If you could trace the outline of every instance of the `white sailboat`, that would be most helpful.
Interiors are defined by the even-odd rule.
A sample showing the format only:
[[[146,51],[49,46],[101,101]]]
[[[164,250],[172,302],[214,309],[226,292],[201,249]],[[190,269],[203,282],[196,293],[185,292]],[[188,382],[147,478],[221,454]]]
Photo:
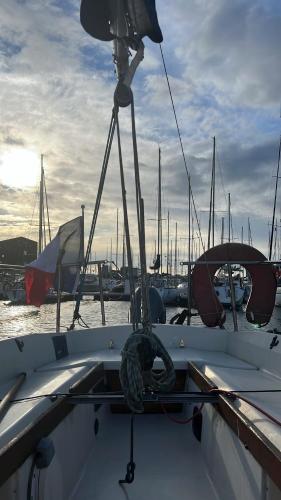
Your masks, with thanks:
[[[0,498],[7,500],[55,499],[62,500],[184,499],[237,500],[279,500],[281,493],[281,415],[280,402],[281,380],[281,345],[276,334],[261,329],[245,332],[230,332],[223,329],[189,326],[155,325],[151,331],[146,297],[143,204],[138,184],[137,199],[142,274],[143,320],[142,334],[134,325],[120,325],[55,334],[27,335],[1,342],[0,357]],[[111,32],[112,20],[101,2],[82,0],[81,18],[83,26],[95,36],[105,39],[115,38]],[[144,1],[134,1],[134,7],[142,8],[141,13],[146,15],[135,29],[142,34],[149,34],[154,41],[161,41],[155,10],[152,22]],[[130,99],[130,85],[118,89],[123,103]],[[129,233],[125,223],[129,268],[133,268],[128,247]],[[117,49],[124,49],[126,38],[115,40]],[[137,20],[130,11],[125,13],[132,22]],[[126,203],[123,195],[125,222],[126,218]],[[80,318],[78,308],[73,319]],[[113,123],[119,128],[116,114]]]

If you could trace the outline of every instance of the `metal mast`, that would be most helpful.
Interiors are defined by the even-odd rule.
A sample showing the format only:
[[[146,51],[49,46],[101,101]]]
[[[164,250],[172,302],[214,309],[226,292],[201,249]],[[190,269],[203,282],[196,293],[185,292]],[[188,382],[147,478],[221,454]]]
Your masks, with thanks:
[[[214,136],[213,141],[213,147],[212,168],[211,184],[210,199],[209,216],[208,237],[208,249],[210,248],[211,244],[211,233],[212,235],[212,246],[214,246],[214,228],[215,206],[215,150],[216,140]]]
[[[224,217],[222,217],[221,224],[222,222],[221,227],[221,244],[223,244],[224,240]]]
[[[116,266],[118,270],[118,257],[119,239],[119,210],[117,207],[116,224]]]
[[[159,147],[159,156],[158,177],[158,252],[157,252],[160,257],[160,272],[162,275],[162,209],[161,188],[161,150]]]
[[[38,255],[42,252],[43,248],[41,247],[43,247],[42,242],[43,244],[43,214],[44,194],[44,175],[43,158],[43,154],[41,154],[41,172],[40,181],[39,202],[39,224],[38,245]]]
[[[213,171],[213,191],[212,210],[212,245],[214,248],[214,236],[215,218],[215,176],[216,174],[215,169],[216,155],[215,151],[216,145],[216,139],[214,136],[213,141],[213,159],[212,163]]]
[[[169,240],[170,234],[169,236],[170,228],[170,215],[168,210],[168,217],[167,221],[168,219],[167,228],[167,276],[169,273]]]
[[[278,186],[279,172],[280,164],[281,144],[281,135],[280,137],[279,145],[278,160],[277,169],[275,187],[275,194],[274,199],[273,212],[271,230],[270,240],[269,253],[269,260],[271,260],[272,256],[273,239],[274,235],[275,218],[276,208],[277,192]]]
[[[228,193],[228,240],[229,244],[231,240],[231,202],[230,193]]]
[[[174,258],[175,258],[174,263],[174,271],[176,277],[177,274],[177,229],[178,225],[176,221],[175,232],[175,241]]]

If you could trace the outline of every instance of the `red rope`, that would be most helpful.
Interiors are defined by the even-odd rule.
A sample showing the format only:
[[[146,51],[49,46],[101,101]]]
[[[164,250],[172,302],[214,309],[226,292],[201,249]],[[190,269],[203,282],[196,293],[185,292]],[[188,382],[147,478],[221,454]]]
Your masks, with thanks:
[[[229,396],[233,395],[239,399],[245,402],[254,408],[261,413],[270,420],[277,425],[281,427],[281,421],[273,416],[256,404],[238,393],[217,389],[211,389],[210,392],[213,391],[217,391],[218,393],[229,397]]]
[[[172,415],[168,413],[163,404],[162,402],[161,405],[163,412],[171,421],[175,423],[184,425],[190,423],[195,417],[201,413],[204,405],[204,402],[203,402],[196,413],[193,414],[190,418],[182,420],[180,419],[178,419]]]
[[[254,408],[261,413],[267,418],[277,425],[281,427],[281,421],[270,414],[264,410],[258,405],[237,393],[215,388],[213,388],[208,391],[211,392],[215,392],[219,394],[224,395],[227,397],[235,396],[237,398],[245,402]],[[195,417],[201,413],[204,406],[203,402],[197,412],[193,414],[190,418],[181,420],[169,414],[161,402],[161,406],[164,414],[172,421],[178,424],[184,425],[190,423]]]

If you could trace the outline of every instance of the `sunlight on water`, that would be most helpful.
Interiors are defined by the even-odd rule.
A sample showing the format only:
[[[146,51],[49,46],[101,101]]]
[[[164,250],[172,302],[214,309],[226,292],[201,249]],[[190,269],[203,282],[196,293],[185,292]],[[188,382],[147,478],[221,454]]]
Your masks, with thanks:
[[[44,305],[39,309],[32,306],[7,306],[4,302],[0,302],[0,339],[33,333],[55,332],[56,305],[52,304]],[[106,324],[111,325],[128,323],[129,302],[105,302],[105,308]],[[100,303],[90,300],[86,300],[81,303],[80,313],[84,321],[91,327],[101,326],[101,320]],[[66,302],[61,305],[61,331],[65,331],[72,321],[73,313],[75,302]],[[276,307],[271,322],[265,329],[281,328],[281,308]],[[252,330],[257,328],[247,322],[243,311],[237,312],[239,329],[243,329]],[[170,307],[167,310],[167,323],[177,312],[181,312],[182,308]],[[231,330],[233,329],[232,313],[227,310],[227,319],[225,325],[226,329]],[[197,325],[202,325],[201,321],[199,317],[192,317],[192,324]]]

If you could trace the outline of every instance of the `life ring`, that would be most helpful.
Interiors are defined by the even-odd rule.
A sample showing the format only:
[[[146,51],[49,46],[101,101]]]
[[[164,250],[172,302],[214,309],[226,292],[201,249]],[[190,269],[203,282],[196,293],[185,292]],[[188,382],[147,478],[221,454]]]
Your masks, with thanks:
[[[277,285],[274,267],[270,264],[265,265],[262,263],[267,261],[266,257],[258,250],[250,246],[240,243],[227,243],[213,247],[206,251],[196,262],[192,275],[192,279],[193,293],[199,314],[204,324],[209,327],[222,326],[225,321],[225,313],[222,305],[218,299],[214,289],[213,283],[215,272],[224,264],[218,264],[218,262],[225,262],[242,265],[249,273],[252,283],[252,290],[246,306],[246,317],[248,322],[261,326],[267,324],[270,320],[274,308]],[[200,262],[208,262],[208,264],[200,264]]]

